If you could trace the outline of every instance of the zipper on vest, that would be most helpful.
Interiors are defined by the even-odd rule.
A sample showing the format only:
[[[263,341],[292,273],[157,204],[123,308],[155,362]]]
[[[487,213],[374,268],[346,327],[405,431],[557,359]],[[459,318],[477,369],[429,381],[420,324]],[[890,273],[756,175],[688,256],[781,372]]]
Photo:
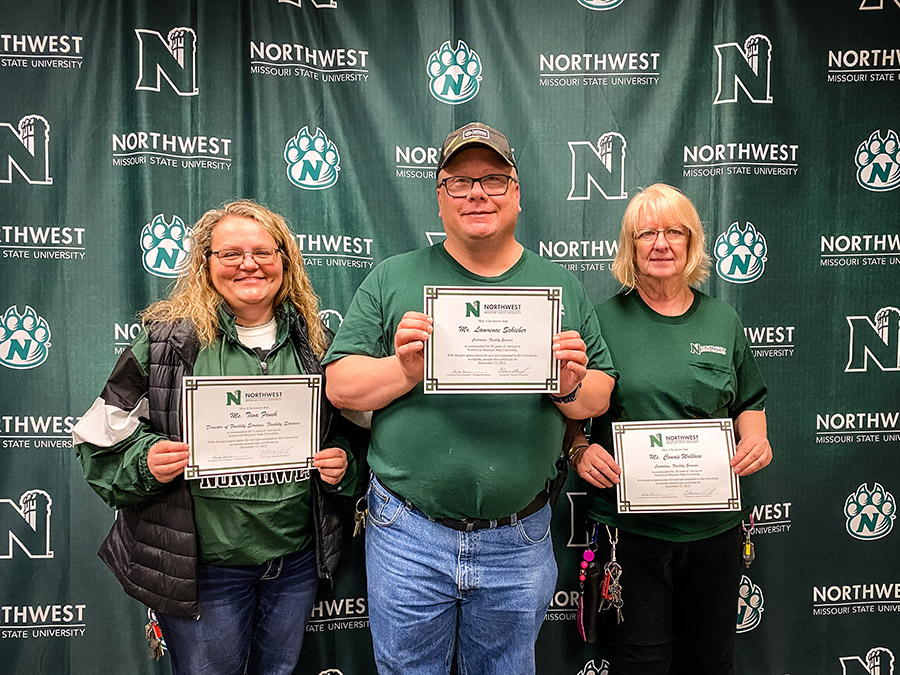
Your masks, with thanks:
[[[268,375],[268,369],[267,360],[274,350],[265,350],[258,348],[249,348],[249,351],[255,355],[259,363],[262,375]]]

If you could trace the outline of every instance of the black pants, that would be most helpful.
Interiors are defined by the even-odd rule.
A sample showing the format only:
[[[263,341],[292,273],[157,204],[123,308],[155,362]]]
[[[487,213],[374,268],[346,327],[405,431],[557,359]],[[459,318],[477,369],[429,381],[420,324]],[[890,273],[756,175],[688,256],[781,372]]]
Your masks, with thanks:
[[[741,574],[741,527],[737,527],[720,534],[700,541],[677,543],[619,531],[617,558],[622,567],[621,579],[624,623],[617,625],[615,610],[602,612],[599,636],[604,655],[610,662],[610,675],[731,675],[734,671],[734,650],[738,590]],[[601,526],[597,555],[602,566],[609,558],[610,548],[605,529]]]

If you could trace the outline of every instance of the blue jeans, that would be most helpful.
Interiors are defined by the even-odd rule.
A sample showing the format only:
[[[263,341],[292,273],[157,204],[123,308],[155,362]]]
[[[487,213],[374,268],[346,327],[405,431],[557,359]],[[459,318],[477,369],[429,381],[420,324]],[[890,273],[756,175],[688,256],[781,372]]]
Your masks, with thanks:
[[[527,675],[535,672],[534,645],[555,588],[557,572],[550,535],[550,505],[513,525],[467,533],[453,530],[433,520],[386,492],[373,476],[368,492],[368,525],[366,529],[366,556],[370,625],[379,675],[432,675],[449,673],[456,650],[460,675]]]
[[[259,565],[231,566],[199,565],[198,578],[201,617],[198,621],[159,613],[158,618],[166,645],[171,654],[173,675],[238,675],[242,674],[277,675],[293,673],[299,658],[306,625],[315,599],[318,583],[314,549],[309,549]]]

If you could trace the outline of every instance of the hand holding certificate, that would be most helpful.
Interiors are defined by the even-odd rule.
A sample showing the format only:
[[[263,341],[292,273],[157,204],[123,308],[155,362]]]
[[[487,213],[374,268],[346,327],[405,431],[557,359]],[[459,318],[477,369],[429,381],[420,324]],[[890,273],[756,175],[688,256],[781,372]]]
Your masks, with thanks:
[[[183,385],[184,437],[190,448],[190,457],[184,478],[191,479],[259,472],[312,468],[312,458],[319,446],[319,417],[322,383],[321,375],[297,376],[232,377],[185,377]]]
[[[641,512],[731,511],[741,511],[739,478],[731,470],[730,462],[735,450],[732,421],[728,419],[700,420],[617,422],[613,424],[613,435],[616,454],[622,473],[617,489],[618,512],[622,513]]]
[[[561,289],[529,287],[455,287],[425,286],[425,313],[433,318],[433,333],[426,344],[424,393],[559,393],[559,363],[552,352],[552,339],[560,328]]]

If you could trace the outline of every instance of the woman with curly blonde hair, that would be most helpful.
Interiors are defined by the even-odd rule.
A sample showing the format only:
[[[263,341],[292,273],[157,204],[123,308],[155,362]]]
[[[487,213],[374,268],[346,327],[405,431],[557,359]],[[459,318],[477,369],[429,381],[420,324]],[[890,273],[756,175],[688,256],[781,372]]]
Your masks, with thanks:
[[[184,376],[248,376],[322,374],[320,362],[330,339],[318,316],[318,301],[308,279],[297,244],[283,217],[250,200],[238,200],[205,213],[193,227],[189,259],[169,298],[152,304],[141,313],[143,331],[122,355],[100,396],[72,432],[85,476],[95,492],[121,512],[99,553],[128,593],[156,611],[172,661],[173,674],[202,672],[293,673],[320,578],[329,578],[336,567],[340,544],[339,520],[330,496],[349,490],[356,481],[356,468],[349,450],[349,426],[322,398],[321,448],[312,461],[317,471],[258,472],[226,477],[186,481],[183,476],[189,460],[189,446],[181,441],[181,381]]]
[[[191,247],[189,261],[184,273],[180,275],[170,298],[152,304],[140,314],[144,325],[158,321],[171,321],[177,319],[192,320],[201,343],[208,344],[213,341],[218,329],[217,311],[222,299],[211,278],[209,266],[214,228],[226,217],[247,218],[257,222],[273,239],[278,250],[282,252],[283,280],[272,304],[277,307],[287,299],[302,313],[309,327],[310,343],[318,357],[323,357],[326,345],[324,328],[318,320],[318,300],[306,275],[303,258],[295,239],[284,218],[251,200],[244,199],[229,203],[218,209],[208,211],[195,223],[191,236]]]

